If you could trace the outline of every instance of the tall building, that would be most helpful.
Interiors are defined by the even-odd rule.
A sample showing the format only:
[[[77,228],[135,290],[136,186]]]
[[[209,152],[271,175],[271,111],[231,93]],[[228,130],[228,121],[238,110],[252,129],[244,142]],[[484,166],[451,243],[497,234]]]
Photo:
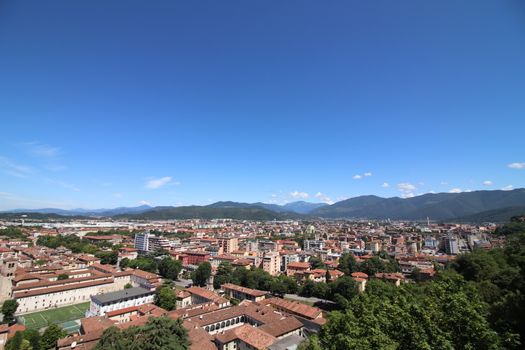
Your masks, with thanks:
[[[149,233],[145,232],[146,233],[139,233],[135,234],[134,245],[135,249],[140,252],[148,252],[149,250],[149,238],[148,240]]]
[[[228,254],[239,249],[238,243],[238,239],[236,238],[219,238],[218,241],[219,248],[222,248],[222,250],[224,254]]]
[[[135,248],[141,253],[145,253],[163,249],[167,250],[170,248],[170,244],[168,240],[161,236],[157,236],[147,232],[143,232],[145,233],[136,234],[134,244]]]
[[[268,252],[264,254],[262,265],[263,265],[263,270],[274,276],[280,273],[280,269],[281,261],[280,256],[278,253],[274,252]]]
[[[304,240],[304,250],[307,251],[316,250],[320,250],[324,249],[325,245],[324,241],[320,240]]]
[[[459,254],[459,248],[458,239],[452,235],[449,235],[445,237],[445,250],[447,254],[451,255],[455,255]]]

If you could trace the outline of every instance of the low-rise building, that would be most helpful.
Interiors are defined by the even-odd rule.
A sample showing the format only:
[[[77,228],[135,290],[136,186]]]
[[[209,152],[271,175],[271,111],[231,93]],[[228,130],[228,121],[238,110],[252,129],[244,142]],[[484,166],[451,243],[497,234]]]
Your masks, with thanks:
[[[229,283],[226,283],[221,286],[227,296],[240,300],[248,300],[258,302],[264,300],[267,295],[270,293],[267,291],[258,290],[244,287]]]
[[[91,296],[91,300],[90,307],[86,315],[87,317],[94,316],[103,316],[109,312],[138,306],[149,303],[153,303],[155,292],[151,290],[140,287],[133,287],[135,288],[130,288],[108,293],[95,295]]]

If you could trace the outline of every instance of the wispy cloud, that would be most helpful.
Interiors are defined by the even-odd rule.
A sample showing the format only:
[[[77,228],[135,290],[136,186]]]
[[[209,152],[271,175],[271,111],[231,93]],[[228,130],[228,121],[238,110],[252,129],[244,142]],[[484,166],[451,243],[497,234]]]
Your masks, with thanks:
[[[301,198],[301,199],[305,199],[309,197],[309,194],[305,192],[298,191],[294,191],[289,194],[292,198],[296,199]]]
[[[372,172],[365,172],[363,175],[363,176],[368,177],[372,176],[373,175]]]
[[[381,186],[381,187],[386,188],[390,187],[389,183],[388,182],[384,182]]]
[[[42,143],[35,141],[31,142],[26,142],[21,144],[26,150],[30,154],[34,156],[40,157],[51,158],[56,157],[61,154],[61,149],[58,147],[51,146],[47,144]]]
[[[451,193],[460,193],[463,191],[459,188],[453,188],[448,192]]]
[[[160,178],[148,180],[145,186],[145,187],[149,189],[158,189],[164,186],[170,184],[177,185],[181,184],[178,182],[173,180],[170,176]]]
[[[323,202],[327,204],[333,204],[334,202],[330,197],[320,192],[317,192],[315,196],[318,199]]]
[[[354,175],[353,178],[354,180],[358,180],[362,179],[362,176],[358,174]]]
[[[142,200],[137,203],[141,205],[146,205],[151,206],[151,202],[144,200]]]
[[[483,180],[483,185],[486,186],[492,186],[493,184],[493,182],[489,180],[485,180],[484,182]]]
[[[410,198],[415,196],[414,192],[417,188],[416,186],[410,183],[400,183],[396,185],[398,189],[401,193],[401,197],[404,198]]]
[[[509,168],[514,169],[525,169],[525,162],[515,162],[507,165]]]
[[[502,190],[507,191],[513,190],[513,185],[508,185],[504,187],[503,186]]]
[[[9,175],[22,178],[26,178],[34,172],[33,168],[29,166],[22,165],[15,162],[4,156],[0,156],[0,169],[5,173]]]

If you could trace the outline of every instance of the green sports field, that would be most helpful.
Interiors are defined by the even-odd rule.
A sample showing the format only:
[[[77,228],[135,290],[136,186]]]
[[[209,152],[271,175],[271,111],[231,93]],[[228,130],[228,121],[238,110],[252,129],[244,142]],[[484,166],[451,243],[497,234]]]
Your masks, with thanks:
[[[39,329],[47,326],[53,323],[60,324],[71,325],[73,321],[85,317],[85,312],[89,307],[90,303],[89,302],[55,309],[47,310],[35,313],[27,314],[18,317],[19,321],[24,324],[29,329]]]

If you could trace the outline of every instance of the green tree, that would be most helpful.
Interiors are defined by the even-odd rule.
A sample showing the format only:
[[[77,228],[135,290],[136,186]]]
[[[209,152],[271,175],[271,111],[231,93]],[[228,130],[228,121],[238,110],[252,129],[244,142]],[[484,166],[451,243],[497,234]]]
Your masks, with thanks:
[[[124,289],[129,289],[133,287],[134,286],[130,283],[126,283],[124,286]]]
[[[157,318],[150,318],[144,326],[134,327],[130,327],[122,331],[115,327],[111,327],[105,330],[94,350],[188,350],[190,345],[187,332],[182,323],[181,319],[174,320],[168,317],[159,317]]]
[[[57,325],[55,324],[51,324],[46,328],[41,337],[40,341],[40,345],[42,350],[52,350],[56,348],[57,340],[61,339],[67,335],[67,332]]]
[[[159,274],[163,277],[169,279],[173,280],[177,280],[180,273],[182,269],[182,264],[180,260],[173,260],[172,258],[168,257],[161,260],[158,265]]]
[[[103,264],[116,265],[118,261],[118,252],[116,251],[102,251],[97,253],[94,255],[100,259],[101,259],[101,264]]]
[[[176,302],[177,300],[175,292],[170,288],[168,287],[161,287],[156,291],[154,303],[158,306],[168,311],[174,310],[176,307]]]
[[[120,260],[119,266],[121,269],[125,269],[125,268],[129,267],[129,265],[130,259],[128,258],[124,258]]]
[[[358,271],[358,264],[353,254],[349,253],[344,253],[341,257],[339,261],[339,264],[338,269],[345,273],[347,275],[349,275],[354,272]]]
[[[325,275],[325,279],[326,283],[330,283],[332,279],[331,276],[330,272],[327,268]]]
[[[69,279],[69,275],[64,273],[65,274],[59,274],[57,278],[57,280],[64,280]]]
[[[5,350],[21,350],[22,344],[24,339],[23,338],[23,333],[19,331],[17,331],[13,337],[9,340],[7,342],[5,346]]]
[[[211,276],[211,272],[212,272],[211,266],[209,262],[202,262],[198,267],[192,274],[192,280],[194,284],[201,287],[206,286],[208,280]]]
[[[28,329],[23,332],[24,340],[25,338],[28,342],[31,350],[39,350],[41,349],[40,344],[40,334],[38,330],[32,329]]]
[[[315,287],[316,283],[310,280],[306,280],[300,289],[300,291],[299,295],[305,297],[311,297],[314,295]]]
[[[14,322],[14,315],[19,305],[17,301],[13,299],[11,299],[5,301],[2,306],[1,311],[4,317],[3,318],[3,323],[5,323],[10,324]]]
[[[231,282],[233,270],[232,266],[229,262],[225,261],[220,263],[218,267],[217,272],[214,277],[214,288],[217,289],[221,288],[222,284],[228,283]]]
[[[312,269],[325,268],[326,266],[324,262],[318,257],[317,257],[314,256],[309,259],[309,263]]]

